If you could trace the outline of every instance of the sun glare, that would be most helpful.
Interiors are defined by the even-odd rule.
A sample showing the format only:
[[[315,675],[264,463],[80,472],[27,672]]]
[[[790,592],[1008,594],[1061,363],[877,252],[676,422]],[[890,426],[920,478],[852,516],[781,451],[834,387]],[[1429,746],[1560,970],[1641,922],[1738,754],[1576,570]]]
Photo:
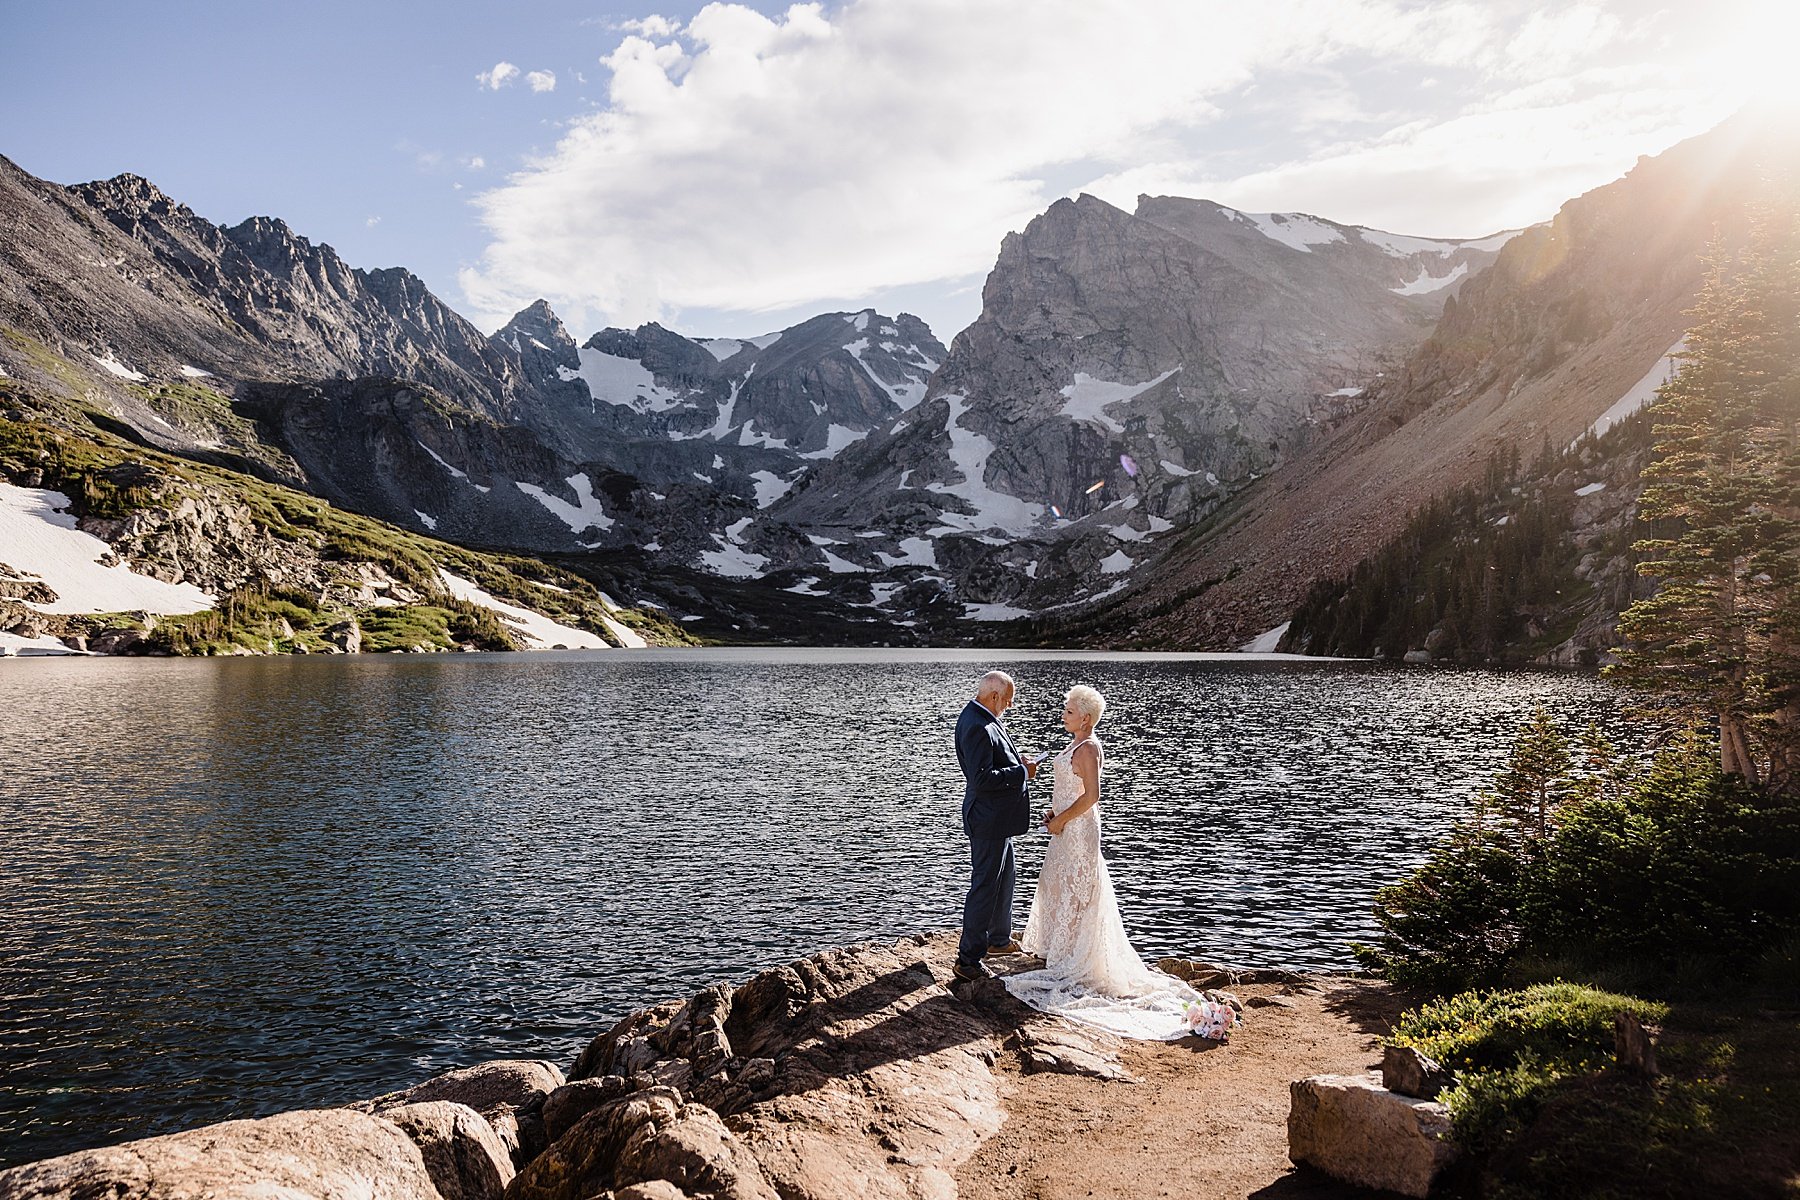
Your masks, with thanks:
[[[1747,102],[1800,120],[1800,65],[1795,61],[1794,47],[1800,44],[1800,7],[1791,0],[1765,0],[1751,8],[1741,28],[1740,34],[1719,66],[1725,78],[1735,75],[1747,90]]]

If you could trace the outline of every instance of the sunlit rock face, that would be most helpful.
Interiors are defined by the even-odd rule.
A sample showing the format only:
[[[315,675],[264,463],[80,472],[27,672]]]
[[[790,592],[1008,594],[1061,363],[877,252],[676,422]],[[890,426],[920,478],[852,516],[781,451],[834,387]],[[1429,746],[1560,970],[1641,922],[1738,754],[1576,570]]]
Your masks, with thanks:
[[[1134,214],[1086,196],[1058,202],[1018,234],[1008,235],[987,281],[981,318],[957,336],[922,405],[842,454],[776,507],[774,515],[816,530],[873,530],[933,542],[933,557],[966,602],[1005,602],[1003,615],[1113,589],[1148,549],[1137,544],[1194,519],[1305,444],[1314,428],[1353,408],[1362,390],[1426,336],[1445,299],[1488,264],[1509,234],[1463,243],[1404,237],[1294,214],[1246,214],[1201,200],[1142,196]]]

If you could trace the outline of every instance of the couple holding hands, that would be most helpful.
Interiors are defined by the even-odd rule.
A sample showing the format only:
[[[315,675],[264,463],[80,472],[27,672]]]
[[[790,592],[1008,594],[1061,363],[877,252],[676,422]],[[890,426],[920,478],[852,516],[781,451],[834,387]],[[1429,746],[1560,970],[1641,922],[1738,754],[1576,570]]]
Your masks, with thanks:
[[[966,783],[962,817],[971,848],[971,876],[954,975],[968,982],[994,975],[984,959],[1023,953],[1044,960],[1044,968],[1002,976],[1006,989],[1030,1006],[1131,1037],[1166,1040],[1196,1032],[1196,1013],[1213,1007],[1182,981],[1146,966],[1130,946],[1101,847],[1100,801],[1104,751],[1094,732],[1107,706],[1104,697],[1091,686],[1076,685],[1065,696],[1061,723],[1073,740],[1061,752],[1023,759],[1000,719],[1014,701],[1015,681],[1001,671],[984,674],[956,725],[956,752]],[[1050,834],[1024,934],[1015,940],[1011,926],[1015,873],[1012,838],[1027,832],[1031,822],[1028,786],[1047,767],[1054,773],[1050,814],[1042,824]]]

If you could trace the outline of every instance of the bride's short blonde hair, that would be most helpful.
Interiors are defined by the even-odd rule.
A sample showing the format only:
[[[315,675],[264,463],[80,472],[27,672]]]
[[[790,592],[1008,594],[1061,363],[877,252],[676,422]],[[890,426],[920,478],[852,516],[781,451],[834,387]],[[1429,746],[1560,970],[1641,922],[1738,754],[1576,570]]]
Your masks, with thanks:
[[[1096,726],[1106,709],[1106,700],[1099,691],[1089,685],[1075,685],[1065,695],[1066,702],[1072,705],[1078,715],[1090,718]]]

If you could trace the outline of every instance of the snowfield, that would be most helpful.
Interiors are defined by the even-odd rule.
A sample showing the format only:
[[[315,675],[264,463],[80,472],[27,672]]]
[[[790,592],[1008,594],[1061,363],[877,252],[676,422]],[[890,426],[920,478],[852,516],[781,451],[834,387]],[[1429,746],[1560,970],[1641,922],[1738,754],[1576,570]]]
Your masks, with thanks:
[[[1060,390],[1066,401],[1060,414],[1075,420],[1093,421],[1116,433],[1125,433],[1125,426],[1104,411],[1107,407],[1127,401],[1161,384],[1183,368],[1177,367],[1143,383],[1126,383],[1106,381],[1079,372],[1075,374],[1073,382]]]
[[[590,478],[584,472],[569,476],[567,482],[576,494],[579,503],[572,505],[537,486],[521,482],[514,484],[517,488],[537,501],[566,524],[577,536],[591,527],[607,529],[614,525],[614,519],[606,514],[600,500],[594,495]]]
[[[1669,348],[1640,380],[1630,388],[1591,424],[1588,432],[1595,436],[1601,436],[1616,424],[1624,420],[1655,399],[1656,391],[1672,378],[1679,366],[1679,356],[1687,349],[1685,335]]]
[[[0,561],[15,569],[38,577],[59,596],[55,602],[30,605],[40,611],[55,614],[142,612],[160,615],[183,614],[212,609],[216,598],[190,584],[173,584],[141,574],[123,564],[104,566],[98,561],[112,550],[104,540],[76,529],[76,519],[65,511],[72,502],[62,493],[0,484]]]
[[[1425,294],[1447,287],[1466,275],[1468,271],[1468,263],[1459,263],[1446,276],[1434,276],[1428,271],[1422,270],[1418,277],[1407,284],[1388,289],[1397,294],[1407,296]]]
[[[609,649],[607,642],[594,633],[560,624],[543,615],[496,598],[471,581],[440,568],[438,574],[446,590],[454,597],[490,609],[525,642],[528,650],[550,649],[559,644],[571,649]]]
[[[977,513],[973,517],[946,511],[941,517],[951,531],[976,532],[992,528],[1015,534],[1026,532],[1038,525],[1045,513],[1044,507],[992,489],[985,481],[986,465],[996,447],[989,439],[962,426],[959,422],[967,409],[966,396],[949,392],[943,396],[949,410],[945,430],[950,440],[949,457],[964,481],[957,484],[933,483],[929,490],[959,496],[975,507]]]
[[[1298,251],[1311,253],[1311,246],[1345,241],[1339,229],[1307,214],[1297,213],[1251,213],[1220,207],[1220,212],[1232,220],[1248,222],[1265,236]]]

